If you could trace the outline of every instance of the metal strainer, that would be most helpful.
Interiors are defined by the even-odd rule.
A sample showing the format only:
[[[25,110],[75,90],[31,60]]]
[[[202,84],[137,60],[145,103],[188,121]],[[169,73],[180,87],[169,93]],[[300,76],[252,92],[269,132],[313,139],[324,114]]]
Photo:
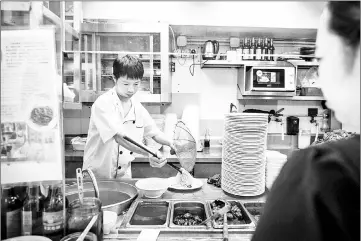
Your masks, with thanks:
[[[196,148],[196,142],[189,129],[185,124],[184,122],[180,121],[179,120],[175,126],[173,138],[175,149],[173,153],[171,151],[171,154],[176,154],[177,157],[182,167],[189,172],[191,172],[195,164],[196,160],[197,151]]]

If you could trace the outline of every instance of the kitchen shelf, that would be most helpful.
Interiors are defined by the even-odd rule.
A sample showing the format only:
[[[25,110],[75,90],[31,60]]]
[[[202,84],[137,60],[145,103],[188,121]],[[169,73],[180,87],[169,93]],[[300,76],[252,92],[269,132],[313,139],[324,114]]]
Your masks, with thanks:
[[[263,100],[283,100],[300,101],[321,101],[326,99],[322,96],[282,96],[242,96],[237,98],[239,99],[237,100],[258,100],[256,99]]]
[[[61,19],[54,13],[50,10],[44,6],[43,7],[43,13],[44,17],[53,22],[59,26],[61,26]],[[66,32],[71,34],[76,40],[79,40],[79,35],[78,31],[77,31],[67,23],[64,23],[64,27]]]
[[[103,60],[106,61],[113,61],[116,59],[114,58],[101,58],[102,62]],[[148,58],[138,58],[142,61],[150,61],[150,59]],[[161,61],[162,60],[154,58],[153,61],[157,63]]]
[[[298,60],[296,61],[289,60],[291,61],[257,61],[253,60],[239,61],[232,61],[232,62],[225,60],[201,60],[204,61],[201,65],[201,68],[239,68],[244,66],[245,65],[252,65],[253,63],[257,63],[257,64],[261,63],[267,66],[278,65],[283,62],[285,62],[290,63],[299,67],[302,66],[317,66],[320,64],[317,62],[310,62]]]
[[[71,109],[75,110],[73,109],[77,110],[82,109],[82,103],[72,102],[63,102],[63,109]]]
[[[150,92],[146,91],[138,91],[135,97],[142,103],[165,103],[163,104],[171,103],[171,93],[155,94],[151,94]],[[80,102],[94,102],[98,97],[106,92],[106,91],[83,90],[82,90],[80,92]]]

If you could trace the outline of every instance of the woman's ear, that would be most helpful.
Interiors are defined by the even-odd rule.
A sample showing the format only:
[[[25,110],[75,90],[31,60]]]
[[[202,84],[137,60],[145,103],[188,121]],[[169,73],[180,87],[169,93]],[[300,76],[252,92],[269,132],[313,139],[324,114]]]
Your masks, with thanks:
[[[115,84],[117,81],[117,80],[114,74],[113,76],[112,74],[112,78]]]

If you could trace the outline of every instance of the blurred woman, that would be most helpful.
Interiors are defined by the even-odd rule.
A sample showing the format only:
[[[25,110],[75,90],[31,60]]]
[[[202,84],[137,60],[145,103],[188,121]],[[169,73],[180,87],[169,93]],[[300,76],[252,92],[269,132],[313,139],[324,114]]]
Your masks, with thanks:
[[[327,101],[327,106],[334,111],[337,119],[357,133],[353,138],[313,146],[293,153],[277,178],[267,199],[264,211],[253,237],[252,241],[275,240],[279,241],[312,240],[360,240],[360,96],[360,1],[353,2],[329,2],[322,15],[316,43],[316,56],[319,60],[319,79],[322,90]]]

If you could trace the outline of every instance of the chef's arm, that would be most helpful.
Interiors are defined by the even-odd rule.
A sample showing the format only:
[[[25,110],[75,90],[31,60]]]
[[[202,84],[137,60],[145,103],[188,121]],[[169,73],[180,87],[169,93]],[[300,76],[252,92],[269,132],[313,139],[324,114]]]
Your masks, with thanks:
[[[170,146],[168,147],[174,148],[173,140],[169,139],[163,132],[159,131],[156,135],[152,137],[156,142],[160,144]]]
[[[149,153],[140,148],[124,139],[122,135],[119,133],[118,133],[114,135],[114,138],[117,143],[123,147],[133,152],[144,155],[144,156],[148,156],[149,154]]]

